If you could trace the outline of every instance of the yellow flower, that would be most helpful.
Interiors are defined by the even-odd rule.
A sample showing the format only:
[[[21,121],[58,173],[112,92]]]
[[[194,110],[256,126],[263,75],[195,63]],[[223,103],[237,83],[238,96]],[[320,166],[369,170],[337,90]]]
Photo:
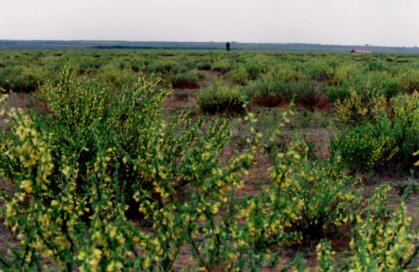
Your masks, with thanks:
[[[123,264],[121,262],[117,261],[111,261],[108,265],[106,271],[112,272],[114,271],[118,271],[122,270],[123,266]]]
[[[25,192],[30,193],[33,191],[32,182],[29,180],[23,180],[20,186],[20,188],[24,190]]]

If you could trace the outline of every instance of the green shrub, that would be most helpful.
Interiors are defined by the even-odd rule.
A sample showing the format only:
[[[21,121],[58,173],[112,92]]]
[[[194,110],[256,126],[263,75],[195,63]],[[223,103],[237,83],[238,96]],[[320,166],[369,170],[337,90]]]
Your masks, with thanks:
[[[78,74],[81,75],[92,74],[97,73],[97,71],[101,68],[101,64],[99,63],[94,62],[90,60],[82,60],[78,65]]]
[[[8,67],[0,69],[0,87],[10,91],[17,92],[33,92],[48,79],[49,72],[45,68],[40,66],[29,65],[27,66],[16,66]]]
[[[405,72],[404,72],[402,76],[401,75],[402,84],[404,85],[405,89],[405,91],[412,93],[415,91],[419,92],[419,72],[416,70],[409,70]]]
[[[200,70],[211,70],[211,64],[210,60],[202,60],[198,61],[195,65],[196,68]]]
[[[347,129],[342,131],[337,134],[335,139],[332,143],[332,149],[336,153],[340,154],[344,163],[348,164],[351,168],[355,169],[368,170],[382,166],[387,162],[390,161],[397,152],[397,146],[392,136],[391,121],[384,117],[375,123],[368,122],[362,125]]]
[[[384,97],[377,94],[373,92],[361,92],[351,89],[349,93],[349,97],[343,100],[339,100],[335,103],[335,107],[334,118],[338,125],[354,125],[369,121],[376,121],[381,118],[387,114],[387,101]]]
[[[358,63],[349,62],[344,64],[343,64],[336,67],[335,72],[333,79],[333,81],[337,84],[339,84],[347,80],[350,80],[354,75],[359,74],[362,72],[362,66]]]
[[[348,71],[340,69],[335,77],[335,84],[327,87],[327,94],[330,101],[334,102],[339,101],[343,101],[351,96],[351,90],[354,90],[357,94],[365,99],[369,97],[371,98],[381,96],[389,98],[402,94],[407,93],[415,88],[414,77],[410,78],[407,76],[395,76],[387,72],[370,72],[363,74],[359,72],[356,68],[352,68]]]
[[[325,87],[325,93],[331,103],[335,103],[339,101],[344,101],[350,97],[351,96],[350,87],[349,85],[345,84],[341,84],[339,85],[330,85]]]
[[[394,116],[393,114],[392,135],[398,148],[398,152],[394,159],[396,162],[400,162],[403,166],[411,167],[418,158],[413,155],[419,148],[419,92],[415,92],[411,95],[401,95],[392,99],[393,108]]]
[[[222,73],[226,73],[233,69],[233,65],[231,61],[227,59],[222,59],[215,62],[211,65],[211,70]]]
[[[382,71],[387,69],[388,68],[386,63],[380,59],[375,57],[370,59],[367,62],[367,70],[370,71]]]
[[[308,148],[305,143],[294,142],[283,152],[277,152],[273,166],[269,169],[271,185],[259,196],[249,198],[246,207],[242,212],[246,215],[246,224],[243,231],[246,239],[242,242],[248,246],[262,248],[274,248],[280,245],[294,245],[305,244],[322,238],[333,232],[340,226],[348,224],[353,220],[359,200],[359,193],[355,190],[351,189],[352,179],[345,176],[339,166],[332,162],[311,161],[308,156]]]
[[[199,87],[198,82],[200,80],[204,78],[205,77],[203,73],[197,70],[189,70],[188,72],[180,73],[176,74],[173,78],[172,80],[172,84],[174,88],[189,88],[193,89]]]
[[[260,79],[251,83],[247,86],[245,90],[246,94],[250,97],[278,97],[283,99],[288,100],[292,98],[292,90],[282,81],[275,81],[267,79]]]
[[[57,85],[49,84],[43,90],[50,112],[28,115],[18,110],[7,113],[11,126],[7,134],[0,133],[0,176],[15,185],[11,194],[1,191],[6,204],[2,212],[5,225],[11,229],[21,242],[21,248],[9,256],[0,256],[0,264],[3,270],[47,270],[40,258],[46,258],[60,270],[115,271],[124,269],[139,270],[171,270],[181,249],[186,244],[192,245],[198,268],[245,265],[237,260],[237,250],[231,235],[237,226],[232,215],[237,214],[234,202],[228,201],[237,186],[241,184],[240,177],[250,165],[252,155],[248,152],[230,159],[221,158],[231,133],[228,123],[223,119],[206,122],[190,118],[186,115],[167,120],[163,119],[161,105],[168,94],[167,90],[156,89],[159,80],[141,78],[129,88],[116,92],[104,89],[93,82],[80,82],[66,69]],[[222,222],[218,223],[218,210],[232,209]]]
[[[206,89],[202,90],[198,93],[197,98],[198,104],[203,111],[211,113],[228,111],[226,112],[241,112],[244,110],[243,106],[245,102],[245,98],[240,87],[231,87],[217,83],[211,86]]]
[[[230,71],[225,76],[233,82],[240,85],[246,85],[250,78],[250,75],[247,70],[242,66],[240,66]]]
[[[289,228],[298,233],[300,238],[299,242],[306,242],[324,237],[332,232],[336,232],[336,228],[351,221],[359,201],[359,193],[352,189],[353,179],[344,175],[342,170],[334,160],[326,161],[310,160],[308,151],[309,149],[307,145],[296,142],[284,153],[277,153],[274,166],[271,170],[271,175],[275,190],[274,191],[275,197],[283,197],[287,199],[293,199],[298,202],[292,207],[298,215],[290,220]]]
[[[318,257],[320,264],[319,271],[389,271],[403,271],[408,268],[417,253],[417,248],[415,245],[417,238],[410,232],[411,224],[411,218],[407,216],[405,205],[401,202],[400,209],[393,211],[389,210],[389,206],[386,202],[390,188],[389,186],[381,186],[372,197],[368,204],[367,211],[362,215],[358,215],[352,233],[352,238],[350,242],[350,255],[343,260],[343,264],[334,262],[330,242],[326,241],[322,241],[317,248]]]
[[[319,84],[313,81],[309,80],[286,80],[264,79],[260,79],[255,81],[246,87],[246,93],[249,97],[260,98],[266,98],[277,99],[283,101],[289,101],[294,100],[299,103],[302,103],[306,105],[315,105],[318,101],[322,93],[321,89]]]
[[[310,78],[314,80],[320,81],[324,81],[332,79],[334,75],[334,71],[327,63],[319,61],[312,61],[314,62],[309,62],[304,65],[303,68],[303,72]]]
[[[410,95],[401,95],[396,97],[391,100],[393,107],[393,114],[387,115],[384,109],[380,110],[380,114],[369,115],[371,117],[366,118],[368,111],[374,112],[372,105],[368,110],[365,105],[353,113],[350,118],[340,120],[357,120],[351,122],[352,126],[358,124],[354,128],[350,128],[338,133],[336,140],[333,144],[335,150],[342,153],[344,161],[356,168],[365,169],[377,168],[385,163],[393,163],[403,167],[412,167],[416,160],[417,160],[413,154],[419,149],[419,104],[418,93]],[[355,119],[354,114],[365,112],[362,118]],[[350,103],[347,100],[347,106],[352,105],[362,105],[362,102]],[[341,108],[337,106],[337,112],[340,113]],[[363,123],[366,119],[370,121],[365,124]]]
[[[176,73],[179,69],[179,65],[176,63],[171,61],[161,60],[156,60],[151,63],[147,65],[146,70],[151,73],[165,74],[172,73]]]
[[[96,77],[98,80],[98,82],[104,83],[116,88],[121,89],[125,83],[126,84],[132,83],[137,80],[138,75],[129,68],[122,68],[118,66],[115,64],[106,64],[108,65],[103,65],[98,71]]]
[[[308,106],[313,106],[318,104],[319,102],[322,103],[321,98],[323,96],[324,92],[322,88],[322,85],[314,81],[303,81],[298,83],[295,87],[296,93],[294,98],[297,103],[301,103]]]
[[[255,80],[263,73],[266,68],[264,68],[261,64],[256,61],[252,61],[245,63],[245,68],[249,76],[249,79],[254,80]]]

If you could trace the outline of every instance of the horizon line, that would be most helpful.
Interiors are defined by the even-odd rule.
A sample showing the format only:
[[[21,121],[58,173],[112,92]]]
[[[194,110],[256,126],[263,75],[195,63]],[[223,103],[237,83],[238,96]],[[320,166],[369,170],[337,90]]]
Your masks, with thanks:
[[[341,44],[325,43],[303,42],[259,42],[237,41],[187,41],[161,40],[124,40],[116,39],[118,40],[100,39],[8,39],[0,38],[0,41],[25,42],[111,42],[140,43],[213,43],[217,44],[218,43],[222,44],[227,42],[239,44],[260,44],[283,45],[312,45],[331,46],[354,47],[372,47],[395,48],[418,48],[418,45],[413,45],[409,46],[403,45],[389,45],[369,44],[367,43],[363,45],[359,44]]]

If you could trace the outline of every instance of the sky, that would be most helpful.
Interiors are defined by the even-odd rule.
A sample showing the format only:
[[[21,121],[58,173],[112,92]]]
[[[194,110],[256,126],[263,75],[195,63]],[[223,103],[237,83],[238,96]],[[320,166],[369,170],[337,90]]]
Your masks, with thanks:
[[[140,41],[226,41],[249,42],[294,43],[308,43],[362,45],[367,44],[389,46],[419,46],[419,0],[0,0],[0,39],[37,40],[117,40]]]

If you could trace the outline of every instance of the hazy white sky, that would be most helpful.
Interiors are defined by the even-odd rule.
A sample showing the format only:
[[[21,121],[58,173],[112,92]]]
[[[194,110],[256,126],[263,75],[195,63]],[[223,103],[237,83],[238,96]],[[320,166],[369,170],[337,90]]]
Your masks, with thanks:
[[[0,39],[6,39],[123,40],[158,41],[222,41],[231,40],[243,42],[273,42],[284,43],[291,42],[337,44],[362,44],[412,46],[419,45],[419,0],[0,0]]]

